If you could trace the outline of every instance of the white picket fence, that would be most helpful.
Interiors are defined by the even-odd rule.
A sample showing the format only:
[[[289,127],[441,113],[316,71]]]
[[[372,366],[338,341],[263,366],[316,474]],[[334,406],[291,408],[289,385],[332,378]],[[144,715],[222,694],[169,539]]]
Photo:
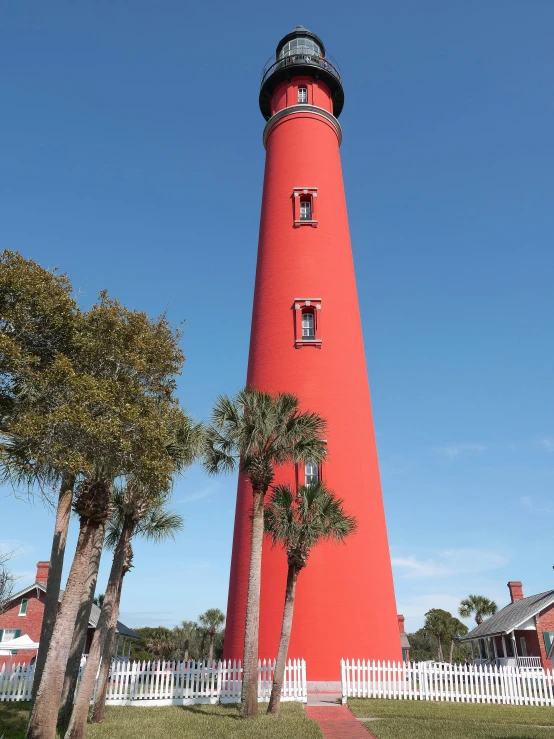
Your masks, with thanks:
[[[342,703],[350,697],[357,697],[485,703],[554,706],[554,679],[552,671],[543,669],[485,665],[463,665],[440,663],[397,663],[362,660],[341,660]]]
[[[138,706],[185,705],[199,703],[240,703],[242,680],[242,669],[240,661],[202,662],[133,662],[123,663],[114,661],[111,666],[106,705]],[[19,665],[4,665],[0,670],[0,701],[28,701],[31,697],[34,666]],[[307,702],[306,661],[295,659],[287,663],[281,697],[281,701]],[[275,662],[265,660],[258,663],[258,701],[269,702]]]

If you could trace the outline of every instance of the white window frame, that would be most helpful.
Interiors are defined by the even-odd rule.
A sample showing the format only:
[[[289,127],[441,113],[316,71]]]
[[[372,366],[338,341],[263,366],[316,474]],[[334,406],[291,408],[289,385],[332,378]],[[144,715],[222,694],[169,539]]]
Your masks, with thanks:
[[[20,604],[20,609],[18,615],[21,616],[26,616],[27,609],[28,607],[28,599],[22,599],[21,603]],[[24,602],[25,604],[25,610],[24,612],[22,611]]]
[[[300,200],[300,221],[312,221],[312,203],[311,198],[304,198]]]
[[[305,477],[305,485],[309,486],[313,484],[317,484],[319,481],[319,465],[313,461],[309,461],[305,463],[304,473]]]
[[[16,638],[17,630],[18,629],[4,629],[3,632],[2,636],[2,640],[0,643],[11,641]],[[11,634],[13,631],[13,635],[8,638],[6,638],[6,634],[9,633]]]
[[[309,310],[304,310],[302,313],[302,340],[311,340],[315,339],[315,316],[313,311]]]
[[[303,86],[302,87],[298,87],[298,103],[301,104],[303,103],[306,104],[308,103],[308,88]]]

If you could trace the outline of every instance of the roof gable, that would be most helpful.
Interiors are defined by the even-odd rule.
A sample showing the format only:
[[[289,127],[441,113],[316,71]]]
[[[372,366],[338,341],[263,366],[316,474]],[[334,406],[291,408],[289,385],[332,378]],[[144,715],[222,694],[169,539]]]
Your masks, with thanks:
[[[554,590],[550,590],[542,593],[517,600],[509,604],[475,628],[462,638],[461,641],[476,639],[497,634],[506,634],[517,628],[526,621],[554,603]]]
[[[10,603],[16,600],[20,597],[32,591],[37,589],[46,594],[46,584],[36,582],[19,591],[11,596],[9,601]],[[116,634],[134,639],[139,639],[140,635],[122,623],[117,621]],[[89,628],[96,628],[100,615],[101,610],[97,605],[93,603],[89,620]],[[59,602],[61,602],[62,596],[64,591],[60,590]]]
[[[10,603],[16,600],[20,597],[30,592],[30,591],[38,589],[45,593],[46,591],[46,585],[42,583],[33,583],[27,587],[11,595],[9,601]]]

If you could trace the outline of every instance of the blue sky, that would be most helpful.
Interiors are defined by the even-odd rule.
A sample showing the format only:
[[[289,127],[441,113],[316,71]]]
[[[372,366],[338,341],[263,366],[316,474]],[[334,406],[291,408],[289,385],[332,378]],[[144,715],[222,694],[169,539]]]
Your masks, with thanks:
[[[183,406],[202,419],[218,392],[235,392],[245,380],[264,158],[257,98],[260,72],[281,36],[300,23],[318,33],[340,65],[345,81],[342,157],[398,605],[410,630],[419,627],[429,606],[455,609],[461,597],[475,591],[506,603],[508,579],[522,579],[526,595],[553,587],[552,521],[554,476],[553,313],[554,156],[553,3],[549,0],[330,2],[303,4],[145,2],[52,2],[3,3],[0,13],[0,67],[3,71],[0,101],[0,244],[69,274],[85,308],[104,287],[129,306],[186,320],[183,347],[188,360],[179,386]],[[186,517],[186,528],[175,543],[159,547],[137,542],[135,570],[126,578],[121,618],[131,626],[178,623],[214,606],[225,608],[234,508],[235,478],[208,479],[195,468],[175,485],[175,507]],[[0,547],[21,546],[14,565],[24,581],[34,576],[34,562],[49,557],[52,517],[42,505],[0,490]]]

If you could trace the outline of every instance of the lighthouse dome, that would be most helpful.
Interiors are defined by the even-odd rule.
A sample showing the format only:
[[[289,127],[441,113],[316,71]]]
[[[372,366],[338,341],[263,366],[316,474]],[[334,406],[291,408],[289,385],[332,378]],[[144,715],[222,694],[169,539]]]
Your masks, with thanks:
[[[316,58],[325,56],[325,47],[321,39],[316,35],[301,25],[298,25],[294,30],[281,39],[276,50],[276,57],[283,59],[286,57],[298,55],[312,56]]]
[[[262,76],[259,100],[260,108],[263,116],[267,121],[271,116],[271,97],[275,89],[283,80],[290,79],[292,75],[299,75],[310,76],[323,82],[329,88],[333,103],[333,112],[336,118],[340,115],[344,102],[344,94],[341,74],[337,64],[327,53],[323,41],[314,33],[299,24],[298,26],[280,40],[277,46],[275,55],[269,59],[264,68]]]

